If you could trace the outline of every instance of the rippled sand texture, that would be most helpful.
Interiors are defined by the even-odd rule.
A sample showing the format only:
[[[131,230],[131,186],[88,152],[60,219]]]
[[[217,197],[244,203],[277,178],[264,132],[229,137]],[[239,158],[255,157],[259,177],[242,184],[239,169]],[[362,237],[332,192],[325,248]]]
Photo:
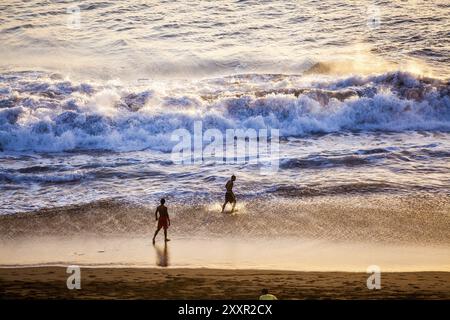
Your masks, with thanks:
[[[82,269],[82,290],[68,290],[66,286],[66,268],[46,268],[0,269],[0,283],[2,298],[11,299],[41,299],[45,298],[58,299],[219,299],[241,299],[256,300],[260,293],[261,288],[266,287],[280,299],[286,300],[291,299],[450,299],[450,274],[443,272],[395,273],[386,273],[382,275],[382,290],[368,290],[366,286],[367,274],[361,273],[325,272],[290,272],[251,270],[214,270],[175,269],[171,270],[103,268],[97,269]]]

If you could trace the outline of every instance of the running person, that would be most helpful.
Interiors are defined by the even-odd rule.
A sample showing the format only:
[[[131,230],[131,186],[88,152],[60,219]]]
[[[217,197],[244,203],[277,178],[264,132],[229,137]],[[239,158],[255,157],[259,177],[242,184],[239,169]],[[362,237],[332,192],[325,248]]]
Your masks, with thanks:
[[[155,212],[155,218],[158,222],[157,230],[155,232],[153,239],[153,244],[155,244],[155,238],[162,227],[164,229],[164,233],[165,241],[169,241],[171,240],[167,238],[167,230],[170,225],[170,220],[167,208],[164,204],[165,204],[165,199],[161,199],[160,201],[161,205],[157,207],[156,211]],[[158,216],[158,212],[159,214],[159,219]]]
[[[225,189],[226,187],[225,201],[222,207],[222,213],[224,212],[226,205],[228,202],[232,204],[232,208],[231,212],[234,212],[236,204],[236,198],[232,190],[234,185],[234,182],[236,179],[235,175],[232,175],[231,178],[226,184]]]

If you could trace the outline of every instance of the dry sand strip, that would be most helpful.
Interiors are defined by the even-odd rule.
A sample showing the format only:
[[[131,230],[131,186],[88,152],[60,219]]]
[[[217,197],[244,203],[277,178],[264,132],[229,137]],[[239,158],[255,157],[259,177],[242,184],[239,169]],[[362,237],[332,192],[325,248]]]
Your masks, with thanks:
[[[28,267],[26,268],[0,268],[0,299],[7,299],[251,299],[256,299],[261,289],[266,287],[280,299],[450,299],[450,272],[430,272],[382,273],[381,278],[381,290],[368,290],[366,284],[368,274],[343,272],[309,272],[254,270],[193,269],[135,268],[81,268],[81,290],[67,290],[66,280],[69,275],[64,267]]]

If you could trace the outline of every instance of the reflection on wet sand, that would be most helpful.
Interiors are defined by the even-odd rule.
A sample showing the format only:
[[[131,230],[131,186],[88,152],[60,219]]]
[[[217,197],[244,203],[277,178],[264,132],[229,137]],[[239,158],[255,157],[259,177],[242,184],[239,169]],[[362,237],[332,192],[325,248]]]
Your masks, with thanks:
[[[430,245],[365,242],[314,240],[296,237],[271,239],[253,238],[246,237],[241,240],[231,237],[215,238],[183,238],[174,236],[169,248],[160,241],[153,248],[148,237],[89,237],[83,236],[62,238],[54,237],[31,236],[7,240],[0,237],[0,267],[78,265],[84,267],[142,267],[237,269],[291,270],[306,271],[335,271],[366,272],[368,266],[375,264],[380,266],[384,272],[430,271],[450,271],[449,245],[441,244]]]
[[[164,242],[164,247],[162,248],[158,245],[154,245],[155,250],[156,254],[156,265],[160,267],[168,267],[169,265],[169,255],[167,243],[168,242]]]

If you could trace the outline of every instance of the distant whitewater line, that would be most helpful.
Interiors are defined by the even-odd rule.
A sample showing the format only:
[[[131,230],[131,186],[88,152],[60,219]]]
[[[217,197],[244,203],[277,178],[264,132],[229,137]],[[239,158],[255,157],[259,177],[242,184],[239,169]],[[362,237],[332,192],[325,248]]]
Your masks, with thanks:
[[[4,151],[29,151],[52,152],[76,150],[100,150],[127,151],[147,149],[170,151],[174,144],[170,137],[173,131],[181,128],[193,131],[194,121],[202,121],[204,130],[217,129],[223,132],[227,129],[279,129],[281,137],[300,136],[327,133],[370,131],[394,132],[412,130],[437,131],[450,131],[450,86],[448,82],[415,76],[407,73],[399,72],[363,77],[332,78],[326,77],[309,79],[305,77],[282,75],[243,75],[188,83],[183,87],[162,87],[150,82],[139,85],[73,83],[56,75],[34,72],[0,74],[0,149]]]

